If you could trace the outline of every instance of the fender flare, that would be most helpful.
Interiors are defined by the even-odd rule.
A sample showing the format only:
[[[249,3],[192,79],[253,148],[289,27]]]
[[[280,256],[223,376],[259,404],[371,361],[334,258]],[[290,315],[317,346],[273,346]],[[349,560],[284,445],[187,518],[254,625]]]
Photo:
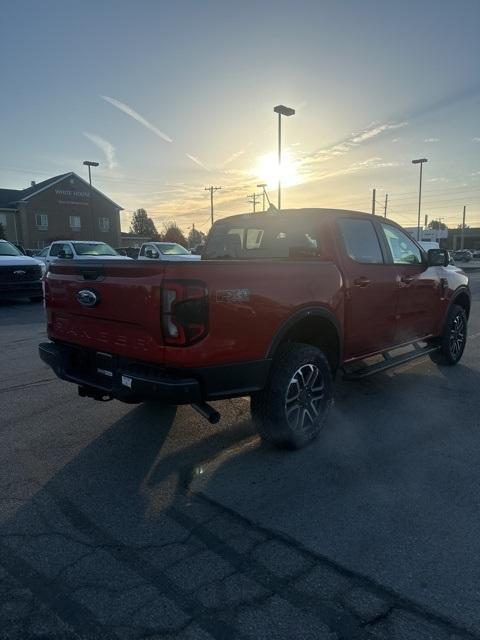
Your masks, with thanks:
[[[339,364],[343,351],[343,338],[341,329],[337,318],[331,311],[324,307],[320,306],[312,306],[303,308],[295,312],[290,316],[283,323],[277,331],[270,344],[265,357],[271,359],[273,358],[278,347],[289,330],[296,324],[306,318],[317,317],[328,320],[334,327],[337,335],[339,346]]]
[[[456,289],[452,297],[449,301],[442,321],[441,330],[441,336],[443,334],[450,310],[460,295],[465,294],[467,295],[470,303],[470,309],[471,307],[471,293],[469,287],[465,285],[461,285],[458,289]]]

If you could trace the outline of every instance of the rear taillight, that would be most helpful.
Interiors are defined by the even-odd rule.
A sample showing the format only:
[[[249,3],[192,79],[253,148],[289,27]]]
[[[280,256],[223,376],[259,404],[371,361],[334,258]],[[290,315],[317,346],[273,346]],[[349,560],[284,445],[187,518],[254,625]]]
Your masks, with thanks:
[[[205,283],[199,281],[165,280],[162,289],[162,328],[165,344],[180,346],[187,346],[199,341],[207,334],[209,309],[208,300],[208,290]]]

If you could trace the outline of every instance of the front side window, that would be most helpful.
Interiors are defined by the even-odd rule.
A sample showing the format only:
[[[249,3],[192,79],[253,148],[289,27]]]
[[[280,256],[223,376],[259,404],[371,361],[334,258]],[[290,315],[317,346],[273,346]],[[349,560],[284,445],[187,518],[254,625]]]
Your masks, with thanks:
[[[35,213],[35,221],[36,225],[39,230],[47,230],[48,228],[48,215],[46,214],[41,214],[37,213],[36,215]]]
[[[50,256],[53,257],[57,257],[63,252],[65,253],[64,254],[69,256],[72,255],[72,252],[69,244],[63,243],[56,243],[51,246]]]
[[[392,255],[394,264],[401,264],[414,265],[422,263],[422,257],[420,249],[417,246],[405,233],[396,228],[386,224],[382,224],[382,228],[384,233]]]
[[[77,230],[77,231],[81,229],[81,220],[80,216],[70,216],[70,228],[73,230]]]
[[[379,241],[374,226],[370,220],[364,219],[345,218],[338,221],[347,254],[354,261],[364,264],[383,264],[383,257]]]

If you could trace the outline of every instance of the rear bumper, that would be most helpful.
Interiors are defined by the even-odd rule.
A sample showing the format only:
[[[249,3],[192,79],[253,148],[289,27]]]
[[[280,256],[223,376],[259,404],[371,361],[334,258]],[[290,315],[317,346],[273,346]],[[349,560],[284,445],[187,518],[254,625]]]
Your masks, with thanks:
[[[105,353],[97,352],[70,344],[50,342],[39,344],[39,357],[51,367],[59,378],[75,384],[87,391],[87,396],[97,391],[99,396],[109,396],[127,402],[141,401],[151,399],[177,405],[246,395],[264,388],[269,370],[271,360],[265,360],[222,366],[207,367],[185,371],[169,369]]]

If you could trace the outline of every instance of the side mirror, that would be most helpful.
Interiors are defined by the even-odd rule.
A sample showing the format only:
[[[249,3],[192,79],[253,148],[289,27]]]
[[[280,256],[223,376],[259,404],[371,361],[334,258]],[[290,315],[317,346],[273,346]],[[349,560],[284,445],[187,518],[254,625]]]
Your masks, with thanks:
[[[448,266],[449,262],[449,258],[448,251],[444,249],[429,249],[428,252],[428,266]]]

